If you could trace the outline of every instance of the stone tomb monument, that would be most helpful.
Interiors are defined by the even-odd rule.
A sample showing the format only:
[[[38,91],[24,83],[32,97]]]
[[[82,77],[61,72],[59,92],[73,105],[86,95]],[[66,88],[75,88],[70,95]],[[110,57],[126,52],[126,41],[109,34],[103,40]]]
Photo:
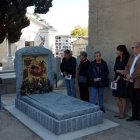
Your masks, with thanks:
[[[102,111],[100,111],[98,106],[93,106],[95,105],[80,100],[75,98],[60,94],[56,93],[52,91],[52,73],[51,60],[52,56],[51,52],[47,49],[43,47],[30,47],[26,48],[22,48],[16,52],[16,59],[15,63],[16,69],[16,95],[17,93],[15,104],[16,108],[23,112],[30,117],[52,132],[58,135],[74,131],[79,130],[96,125],[102,123],[103,119],[102,115]]]

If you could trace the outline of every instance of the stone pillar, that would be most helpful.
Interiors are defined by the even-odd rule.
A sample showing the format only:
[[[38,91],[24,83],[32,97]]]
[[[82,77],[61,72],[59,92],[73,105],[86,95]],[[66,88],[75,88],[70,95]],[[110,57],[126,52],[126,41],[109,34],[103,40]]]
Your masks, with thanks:
[[[90,53],[90,56],[93,56],[93,53],[98,50],[101,51],[103,58],[107,61],[110,71],[110,80],[112,80],[114,74],[113,70],[114,62],[116,55],[116,46],[121,44],[125,44],[129,49],[134,41],[140,41],[140,0],[89,0],[89,48],[87,48],[89,53]],[[105,93],[105,95],[108,99],[107,102],[111,102],[109,101],[112,100],[112,97],[108,96],[111,93]],[[109,92],[111,92],[110,89]]]
[[[7,56],[5,58],[4,57],[2,61],[3,65],[3,70],[14,70],[14,59],[12,57],[11,48],[11,44],[6,37],[6,42]]]

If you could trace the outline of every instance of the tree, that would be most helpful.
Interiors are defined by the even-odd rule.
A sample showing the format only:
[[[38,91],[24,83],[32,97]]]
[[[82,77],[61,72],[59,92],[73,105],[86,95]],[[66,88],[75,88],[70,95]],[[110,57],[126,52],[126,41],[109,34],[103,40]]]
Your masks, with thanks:
[[[71,35],[74,36],[87,36],[88,34],[88,30],[89,29],[85,28],[79,26],[78,26],[74,27],[75,28],[71,31]]]
[[[26,11],[27,7],[31,6],[35,6],[35,10],[34,11],[35,13],[44,14],[48,12],[50,7],[52,6],[52,0],[0,0],[0,43],[2,43],[6,37],[8,39],[9,43],[13,43],[18,41],[20,38],[21,34],[21,30],[30,24],[30,22],[28,18],[26,16]]]

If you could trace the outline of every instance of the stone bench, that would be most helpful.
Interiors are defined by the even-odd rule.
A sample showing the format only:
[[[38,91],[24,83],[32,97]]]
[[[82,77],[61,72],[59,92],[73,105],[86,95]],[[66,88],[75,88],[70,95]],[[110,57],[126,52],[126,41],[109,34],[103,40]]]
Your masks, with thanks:
[[[16,82],[16,76],[14,71],[8,72],[10,71],[2,71],[4,72],[0,72],[0,110],[2,108],[2,104],[1,97],[3,94],[15,93],[15,89],[16,85],[15,86]]]
[[[2,102],[1,98],[4,93],[5,95],[5,85],[1,84],[0,85],[0,111],[2,108]]]
[[[4,86],[5,88],[5,94],[14,93],[16,92],[16,77],[15,72],[4,72],[2,73],[1,71],[0,76],[0,83],[1,87]]]

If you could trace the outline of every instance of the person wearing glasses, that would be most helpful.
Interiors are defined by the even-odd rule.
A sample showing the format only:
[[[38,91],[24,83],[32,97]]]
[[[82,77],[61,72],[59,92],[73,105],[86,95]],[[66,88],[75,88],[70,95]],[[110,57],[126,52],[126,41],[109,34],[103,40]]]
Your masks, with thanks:
[[[132,116],[127,119],[127,121],[131,121],[138,120],[140,119],[140,42],[137,42],[133,43],[132,49],[132,53],[133,53],[129,60],[127,64],[124,72],[128,81],[129,81],[128,90],[129,92],[129,96],[131,101],[132,107]]]
[[[92,61],[89,68],[89,75],[92,85],[92,89],[90,97],[90,103],[96,104],[96,98],[98,94],[98,104],[100,108],[104,113],[105,111],[103,105],[103,99],[104,87],[107,87],[108,85],[108,76],[109,72],[107,64],[102,58],[101,56],[101,52],[100,51],[96,51],[98,52],[95,52],[95,60]]]

